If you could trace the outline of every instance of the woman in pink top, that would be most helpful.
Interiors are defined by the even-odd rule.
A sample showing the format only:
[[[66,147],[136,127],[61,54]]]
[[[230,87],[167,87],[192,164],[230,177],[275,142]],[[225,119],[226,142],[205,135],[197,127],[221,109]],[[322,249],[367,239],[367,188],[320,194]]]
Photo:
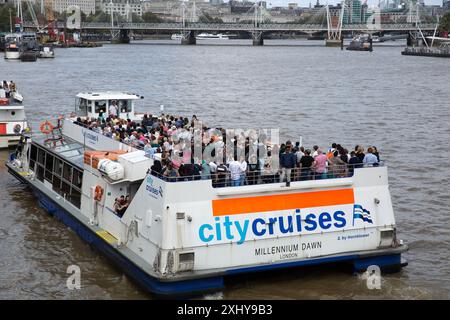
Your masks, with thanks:
[[[315,179],[322,179],[326,178],[326,168],[327,158],[325,154],[323,154],[321,150],[317,150],[318,154],[314,159],[313,168],[314,166],[315,175]]]

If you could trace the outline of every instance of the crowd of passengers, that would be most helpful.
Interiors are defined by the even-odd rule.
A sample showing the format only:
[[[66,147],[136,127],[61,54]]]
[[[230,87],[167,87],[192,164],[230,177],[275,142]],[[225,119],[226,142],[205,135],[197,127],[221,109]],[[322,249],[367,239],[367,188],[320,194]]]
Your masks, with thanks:
[[[288,184],[293,181],[347,177],[353,175],[353,169],[365,166],[377,166],[381,162],[376,146],[369,146],[365,152],[364,146],[358,145],[350,152],[339,144],[334,143],[325,151],[316,145],[311,150],[301,146],[299,142],[293,144],[290,140],[280,145],[258,144],[255,152],[250,152],[251,145],[249,137],[234,136],[233,140],[235,148],[231,158],[226,159],[226,132],[224,128],[215,129],[216,136],[205,134],[214,129],[202,127],[202,146],[194,146],[194,138],[191,131],[198,123],[198,119],[194,114],[190,120],[186,117],[166,115],[156,116],[144,114],[143,119],[140,123],[127,119],[119,119],[113,111],[108,116],[101,112],[97,119],[85,119],[77,118],[76,123],[116,140],[143,149],[149,158],[160,153],[160,158],[154,160],[154,164],[150,169],[153,174],[169,181],[183,181],[190,180],[211,179],[215,187],[250,185],[262,183],[284,182]],[[223,155],[223,161],[219,162],[194,159],[193,154],[194,147],[200,147],[203,152],[209,145],[214,145],[213,158],[216,151]],[[181,139],[179,129],[186,129],[181,134],[188,135],[184,141],[191,141],[190,151],[177,142]],[[277,153],[279,162],[275,171],[273,162]],[[261,157],[263,146],[267,152]],[[239,140],[243,143],[238,147]],[[221,144],[217,147],[218,139]],[[217,131],[221,133],[218,137]]]

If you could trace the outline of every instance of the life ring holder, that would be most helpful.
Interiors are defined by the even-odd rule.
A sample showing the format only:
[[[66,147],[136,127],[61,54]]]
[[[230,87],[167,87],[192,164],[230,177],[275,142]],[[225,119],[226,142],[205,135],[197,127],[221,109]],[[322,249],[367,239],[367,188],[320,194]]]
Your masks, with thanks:
[[[96,185],[94,193],[94,200],[99,201],[101,201],[103,194],[104,190],[103,189],[100,185]]]

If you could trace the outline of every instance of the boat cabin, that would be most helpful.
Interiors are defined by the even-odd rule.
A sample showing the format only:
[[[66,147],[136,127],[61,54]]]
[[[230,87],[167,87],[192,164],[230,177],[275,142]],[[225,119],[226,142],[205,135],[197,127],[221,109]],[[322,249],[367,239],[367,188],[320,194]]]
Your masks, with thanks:
[[[113,107],[115,106],[117,110],[117,115],[119,118],[135,120],[140,119],[135,112],[135,101],[138,100],[143,99],[143,96],[131,93],[117,92],[106,92],[95,92],[79,93],[76,97],[76,115],[80,117],[98,118],[102,112],[106,118],[111,112]]]

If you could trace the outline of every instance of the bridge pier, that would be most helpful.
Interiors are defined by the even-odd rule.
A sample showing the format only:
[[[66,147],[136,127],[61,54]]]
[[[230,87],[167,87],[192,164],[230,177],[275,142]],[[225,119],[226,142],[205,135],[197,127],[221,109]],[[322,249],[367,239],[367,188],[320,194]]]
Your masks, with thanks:
[[[341,40],[339,39],[326,39],[325,41],[325,45],[328,47],[341,47]]]
[[[253,46],[263,46],[264,43],[263,32],[259,32],[259,31],[257,32],[252,32]]]
[[[183,31],[183,35],[181,40],[181,44],[184,45],[195,45],[196,43],[196,41],[195,32],[191,30],[192,31],[184,32]]]

